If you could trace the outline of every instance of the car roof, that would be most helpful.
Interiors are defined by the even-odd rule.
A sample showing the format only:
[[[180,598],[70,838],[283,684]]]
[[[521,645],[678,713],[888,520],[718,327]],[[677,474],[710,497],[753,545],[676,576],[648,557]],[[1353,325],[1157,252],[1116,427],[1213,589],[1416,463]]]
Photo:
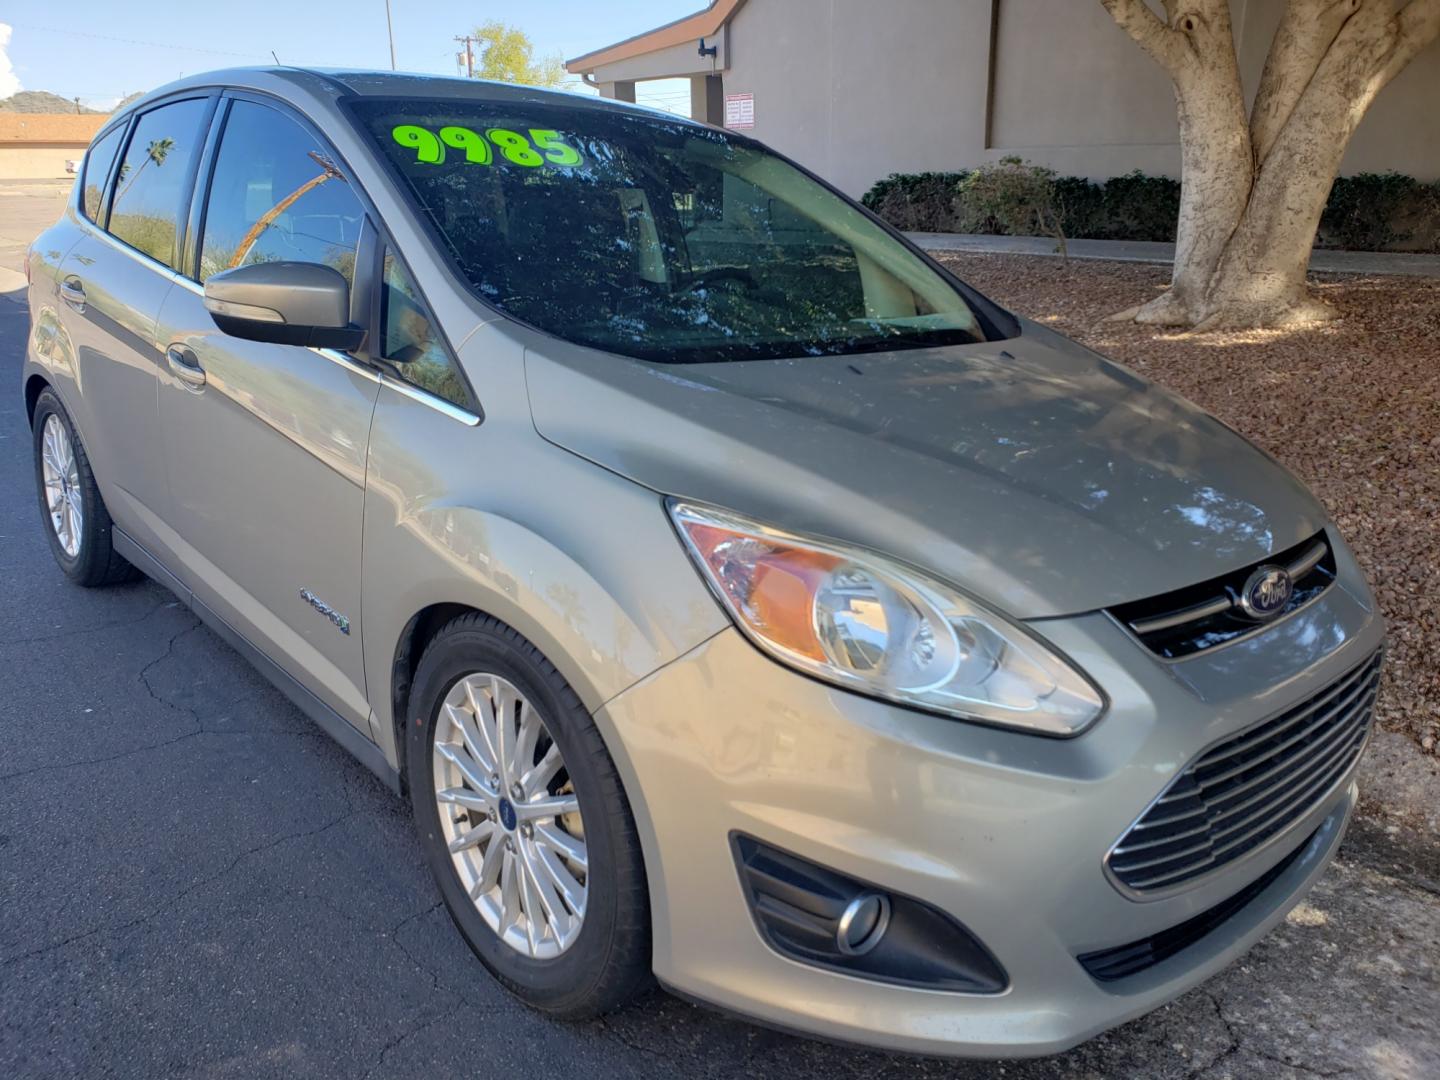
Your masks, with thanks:
[[[228,68],[188,76],[157,88],[118,112],[119,116],[147,106],[149,102],[179,91],[218,87],[275,93],[283,97],[288,87],[320,100],[347,97],[384,97],[541,104],[585,110],[622,111],[666,118],[674,122],[695,123],[688,118],[629,103],[571,92],[488,80],[435,75],[426,73],[340,68],[296,67],[280,65]]]

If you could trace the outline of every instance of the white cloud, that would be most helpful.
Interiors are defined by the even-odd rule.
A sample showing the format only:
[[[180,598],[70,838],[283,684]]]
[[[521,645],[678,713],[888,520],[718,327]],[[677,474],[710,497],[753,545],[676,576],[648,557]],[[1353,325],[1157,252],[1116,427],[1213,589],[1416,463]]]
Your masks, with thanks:
[[[0,98],[8,97],[21,90],[21,83],[14,70],[8,54],[8,49],[12,34],[12,26],[0,22]]]

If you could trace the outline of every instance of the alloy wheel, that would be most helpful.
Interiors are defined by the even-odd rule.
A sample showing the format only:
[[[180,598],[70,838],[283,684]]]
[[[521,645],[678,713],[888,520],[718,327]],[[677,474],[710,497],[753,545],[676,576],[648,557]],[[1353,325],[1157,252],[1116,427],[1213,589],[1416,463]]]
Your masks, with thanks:
[[[538,711],[510,681],[491,673],[474,673],[460,678],[449,690],[441,706],[433,747],[433,777],[442,833],[458,876],[483,919],[502,941],[522,955],[541,960],[559,956],[577,938],[585,915],[588,877],[588,854],[579,806],[561,753]]]
[[[79,555],[84,518],[84,510],[77,459],[67,430],[57,415],[52,413],[45,418],[42,447],[42,472],[46,501],[52,528],[65,554],[72,559]]]

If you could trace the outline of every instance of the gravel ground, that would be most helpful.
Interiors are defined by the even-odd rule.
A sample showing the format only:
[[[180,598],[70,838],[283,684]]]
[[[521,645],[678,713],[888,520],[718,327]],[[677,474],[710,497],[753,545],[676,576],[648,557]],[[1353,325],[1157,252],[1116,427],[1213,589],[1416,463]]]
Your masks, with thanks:
[[[1433,755],[1440,740],[1440,279],[1327,276],[1311,283],[1344,317],[1336,323],[1304,331],[1259,331],[1194,334],[1105,321],[1107,316],[1147,300],[1168,283],[1169,268],[1113,262],[1064,262],[1054,258],[936,253],[955,273],[1018,313],[1045,323],[1186,397],[1241,431],[1297,473],[1321,498],[1356,551],[1390,623],[1390,655],[1378,710],[1380,728],[1406,734]]]

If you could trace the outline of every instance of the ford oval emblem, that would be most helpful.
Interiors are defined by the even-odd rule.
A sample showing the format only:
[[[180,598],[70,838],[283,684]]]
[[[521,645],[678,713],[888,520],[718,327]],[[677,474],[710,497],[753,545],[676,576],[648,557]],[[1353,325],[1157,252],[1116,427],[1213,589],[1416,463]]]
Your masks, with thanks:
[[[1294,588],[1292,578],[1285,568],[1268,564],[1259,568],[1248,578],[1240,595],[1239,604],[1243,611],[1252,618],[1258,620],[1267,620],[1281,613],[1287,606],[1293,594]]]

